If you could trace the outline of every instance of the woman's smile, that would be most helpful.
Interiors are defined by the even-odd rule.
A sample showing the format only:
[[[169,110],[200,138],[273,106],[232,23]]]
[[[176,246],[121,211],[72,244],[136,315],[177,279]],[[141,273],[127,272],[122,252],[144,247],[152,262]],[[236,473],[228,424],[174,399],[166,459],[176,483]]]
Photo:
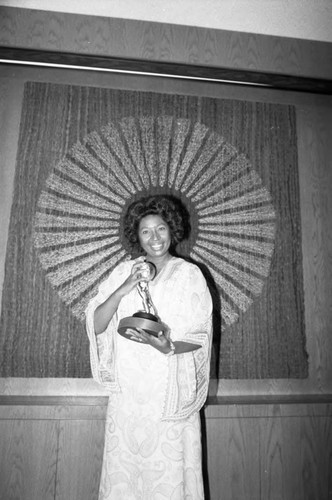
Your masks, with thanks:
[[[138,234],[141,247],[146,252],[148,256],[160,258],[168,255],[168,253],[171,243],[171,233],[168,224],[158,215],[148,215],[141,220],[139,225]]]

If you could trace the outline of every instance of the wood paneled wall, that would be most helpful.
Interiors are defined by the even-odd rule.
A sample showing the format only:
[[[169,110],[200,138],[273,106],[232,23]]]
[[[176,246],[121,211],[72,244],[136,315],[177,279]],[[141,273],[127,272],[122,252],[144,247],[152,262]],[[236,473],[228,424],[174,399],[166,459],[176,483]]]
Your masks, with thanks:
[[[211,500],[327,500],[332,498],[332,431],[331,406],[327,404],[278,404],[246,405],[223,405],[207,407],[206,415],[208,470]]]
[[[222,395],[252,395],[248,403],[218,401],[205,409],[205,441],[210,500],[330,500],[332,496],[332,453],[331,402],[300,402],[294,395],[326,395],[332,393],[332,224],[332,140],[332,98],[294,92],[275,92],[267,88],[250,88],[198,83],[187,81],[185,91],[190,94],[198,91],[207,96],[295,104],[297,113],[297,122],[307,344],[310,370],[307,380],[220,381],[212,389]],[[261,71],[316,78],[332,79],[332,55],[331,44],[164,24],[53,13],[0,7],[0,44],[6,46],[103,55]],[[101,465],[104,433],[105,403],[93,400],[83,402],[78,395],[103,395],[103,390],[90,380],[36,379],[2,379],[0,383],[0,394],[5,395],[0,408],[0,500],[45,500],[49,499],[78,500],[96,499]],[[82,75],[79,71],[68,72],[10,68],[2,66],[0,84],[0,176],[0,219],[3,235],[7,234],[11,201],[23,84],[26,79],[82,84]],[[101,86],[120,85],[124,88],[136,89],[136,85],[131,76],[113,75],[111,85],[109,75],[85,72],[84,84]],[[142,78],[145,90],[184,93],[182,81]],[[38,398],[28,402],[13,400],[14,395],[31,395],[76,396],[70,403],[67,399],[40,402]],[[287,395],[295,402],[266,401],[255,405],[256,394]],[[0,287],[2,283],[6,237],[0,243]]]
[[[97,499],[101,467],[104,438],[104,423],[105,407],[94,405],[85,406],[75,405],[42,405],[30,405],[0,406],[0,500],[72,500],[88,500]]]
[[[212,404],[205,409],[203,416],[203,439],[205,451],[206,500],[328,500],[332,498],[332,403],[265,403],[259,404],[238,402],[238,404]],[[19,398],[9,398],[0,408],[0,500],[97,500],[97,496],[102,460],[106,404],[106,398]]]
[[[128,58],[178,63],[196,64],[245,70],[265,71],[277,74],[292,75],[332,79],[332,58],[331,43],[318,42],[256,34],[143,21],[82,15],[7,7],[0,7],[0,45],[14,47]]]

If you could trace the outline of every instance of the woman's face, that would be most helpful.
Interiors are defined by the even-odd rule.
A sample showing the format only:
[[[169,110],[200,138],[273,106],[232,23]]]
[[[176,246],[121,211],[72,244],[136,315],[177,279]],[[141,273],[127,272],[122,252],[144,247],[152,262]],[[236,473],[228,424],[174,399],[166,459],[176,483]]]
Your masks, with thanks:
[[[146,253],[146,254],[152,258],[159,258],[167,255],[171,244],[171,233],[168,224],[158,215],[148,215],[140,221],[138,229],[138,235],[140,244],[142,248]]]

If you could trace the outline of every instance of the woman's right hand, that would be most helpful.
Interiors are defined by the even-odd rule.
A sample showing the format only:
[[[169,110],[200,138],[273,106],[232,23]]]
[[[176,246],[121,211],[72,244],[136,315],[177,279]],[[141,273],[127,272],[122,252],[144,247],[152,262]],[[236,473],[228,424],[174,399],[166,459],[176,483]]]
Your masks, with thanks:
[[[135,261],[132,267],[131,272],[127,278],[123,283],[117,290],[122,296],[124,296],[131,292],[133,288],[137,285],[138,282],[143,280],[146,281],[150,281],[147,277],[147,271],[149,270],[149,266],[145,262],[145,257],[138,257]]]
[[[141,268],[145,261],[145,257],[139,257],[133,264],[130,274],[122,284],[101,304],[96,309],[94,315],[94,321],[95,333],[98,334],[102,333],[106,328],[116,311],[123,297],[132,291],[138,282],[142,279]]]

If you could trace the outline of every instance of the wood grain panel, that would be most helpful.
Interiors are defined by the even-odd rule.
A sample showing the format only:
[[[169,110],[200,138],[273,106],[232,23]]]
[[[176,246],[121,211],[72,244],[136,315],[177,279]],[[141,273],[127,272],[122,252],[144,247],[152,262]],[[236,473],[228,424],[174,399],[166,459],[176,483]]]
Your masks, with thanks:
[[[328,460],[331,453],[331,440],[329,437],[331,434],[331,419],[328,423],[325,419],[311,419],[307,418],[299,422],[300,432],[300,457],[302,486],[303,488],[302,496],[303,500],[320,499],[326,499],[331,498],[328,489],[329,474],[331,470]],[[285,438],[290,437],[290,433],[287,435],[285,431]],[[285,422],[286,425],[290,423]]]
[[[104,441],[104,421],[70,420],[72,421],[61,421],[60,425],[58,459],[57,465],[56,500],[97,500],[99,487]]]
[[[331,386],[332,378],[332,364],[328,360],[332,351],[332,338],[330,332],[332,321],[331,299],[332,295],[332,199],[331,195],[332,181],[332,154],[331,139],[332,115],[327,106],[318,105],[314,106],[301,106],[298,111],[298,130],[299,152],[300,185],[303,251],[305,302],[307,336],[311,357],[311,378],[316,379],[320,390]]]
[[[283,433],[283,421],[279,418],[259,420],[260,431],[260,470],[261,498],[268,500],[301,500],[301,489],[300,473],[297,471],[301,461],[297,459],[300,455],[300,439],[298,423],[299,419],[289,419],[289,424],[292,429],[291,440],[287,442]]]
[[[329,479],[331,471],[331,418],[305,418],[295,417],[285,419],[279,418],[262,420],[260,424],[261,428],[260,438],[261,442],[261,451],[260,455],[261,465],[261,497],[265,500],[329,500]]]
[[[31,404],[27,403],[20,405],[2,405],[0,400],[0,420],[19,420],[23,419],[34,420],[73,420],[80,419],[87,420],[104,421],[106,416],[107,398],[105,402],[101,397],[98,403],[89,405],[69,404],[65,400],[65,398],[59,398],[56,404],[39,405],[37,401],[31,401]]]
[[[228,68],[248,69],[260,71],[325,78],[332,78],[332,52],[328,43],[270,36],[167,24],[72,14],[51,12],[7,7],[1,7],[0,26],[0,43],[7,46],[24,47],[34,49],[59,50],[71,52],[174,62],[179,63],[193,63]]]
[[[57,432],[56,431],[57,423],[50,421],[37,421],[21,420],[9,421],[1,420],[0,425],[0,500],[54,500],[55,493]]]
[[[217,405],[213,414],[210,408],[203,426],[207,453],[209,492],[205,500],[330,500],[332,491],[332,427],[331,404],[288,404],[282,405],[254,404],[248,405],[244,403],[237,405],[231,404]],[[92,500],[97,498],[103,451],[105,406],[101,409],[79,404],[82,398],[78,398],[78,405],[57,405],[0,407],[0,500],[34,500],[54,498],[64,500]]]
[[[207,460],[210,497],[211,500],[256,500],[260,499],[259,440],[259,419],[229,419],[210,419],[206,421],[207,441]]]
[[[332,468],[332,417],[278,417],[256,418],[248,417],[246,418],[223,418],[209,419],[206,423],[207,433],[208,471],[210,490],[210,500],[330,500],[332,492],[331,486]]]
[[[218,401],[225,399],[225,403],[209,404],[209,398],[204,411],[205,418],[210,419],[237,418],[237,419],[250,418],[275,418],[280,417],[284,418],[289,417],[328,417],[332,418],[332,404],[323,402],[319,403],[314,401],[305,403],[301,403],[299,398],[296,404],[296,396],[292,402],[292,396],[284,397],[284,404],[281,403],[281,398],[273,403],[273,396],[269,403],[266,397],[260,398],[258,395],[256,403],[250,403],[248,397],[240,398],[233,397],[217,398]],[[212,402],[215,399],[211,398]]]
[[[0,197],[1,201],[0,218],[0,226],[3,234],[7,234],[9,226],[9,220],[12,197],[12,189],[14,178],[15,168],[8,168],[8,165],[15,165],[18,137],[22,99],[22,94],[18,85],[13,81],[6,79],[0,79],[0,145],[6,144],[6,147],[1,147],[2,152],[0,159]],[[4,274],[4,267],[7,238],[2,237],[0,240],[0,283],[3,284]],[[0,302],[2,295],[2,285],[0,288]]]

